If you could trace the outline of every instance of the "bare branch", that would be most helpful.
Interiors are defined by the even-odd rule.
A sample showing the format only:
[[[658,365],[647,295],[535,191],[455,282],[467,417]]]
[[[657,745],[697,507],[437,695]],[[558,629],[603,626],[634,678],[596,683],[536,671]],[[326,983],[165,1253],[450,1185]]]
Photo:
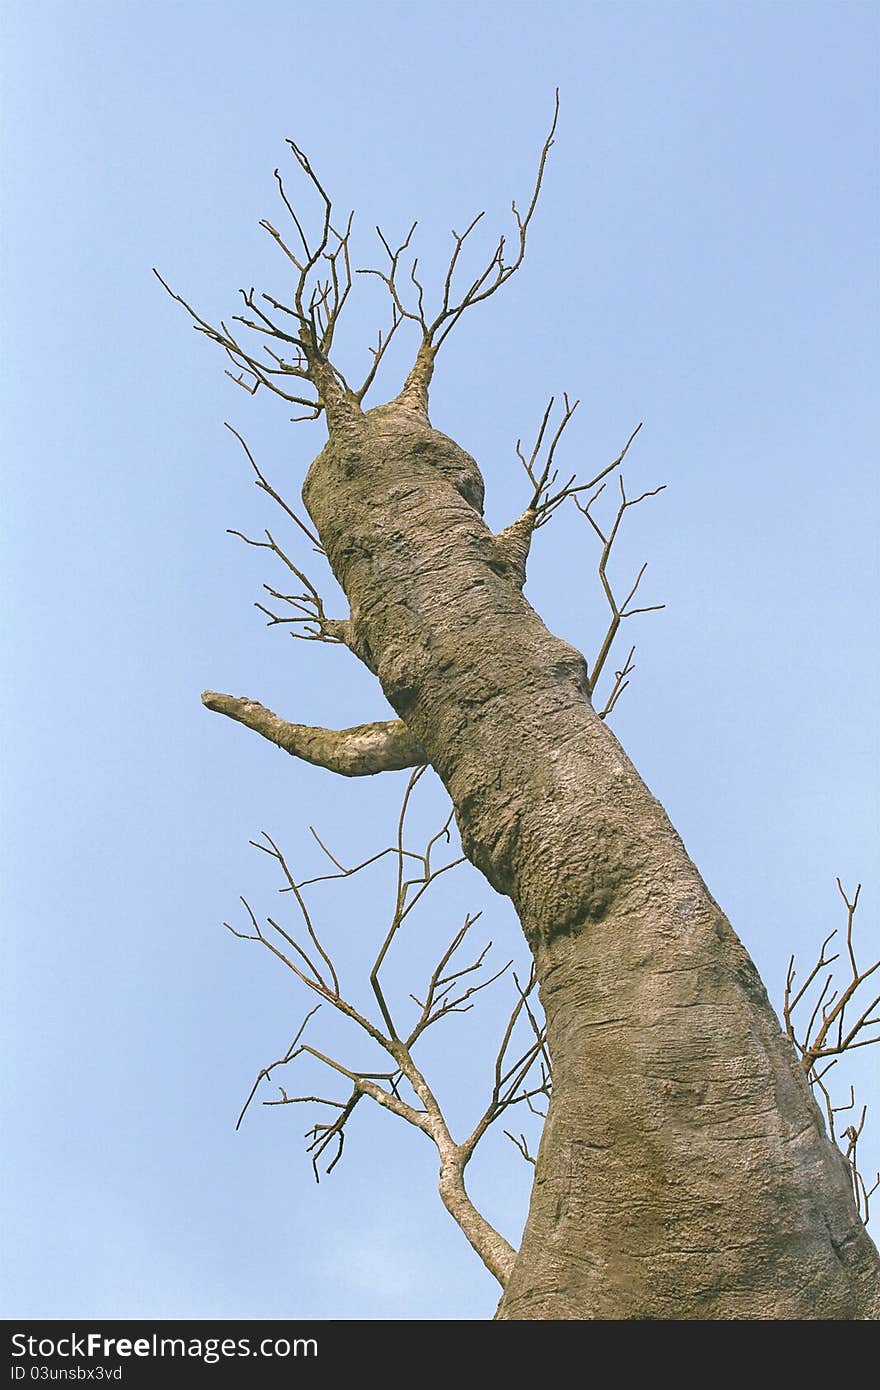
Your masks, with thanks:
[[[282,203],[293,224],[299,245],[295,251],[268,218],[260,223],[296,271],[291,305],[264,293],[257,298],[254,288],[240,291],[247,314],[234,315],[234,320],[258,340],[252,348],[222,320],[215,326],[202,317],[154,271],[164,288],[190,315],[195,328],[223,349],[233,366],[228,376],[252,395],[262,386],[287,401],[307,408],[305,414],[292,417],[297,420],[318,418],[324,411],[332,418],[341,410],[357,409],[357,403],[341,372],[329,359],[337,325],[352,286],[350,243],[353,214],[347,218],[342,231],[333,227],[332,202],[303,151],[291,140],[286,141],[308,183],[317,194],[322,206],[321,229],[313,245],[286,191],[279,169],[274,173]],[[290,378],[304,382],[316,391],[313,397],[285,387]],[[284,317],[285,326],[261,305]],[[276,348],[282,344],[284,356]]]
[[[307,407],[307,413],[299,419],[318,419],[326,403],[320,398],[309,397],[296,392],[288,392],[282,387],[278,378],[292,377],[312,382],[310,370],[303,369],[298,362],[289,363],[276,359],[276,367],[271,367],[248,351],[231,332],[222,320],[218,328],[206,322],[184,298],[172,289],[155,267],[154,273],[168,294],[185,309],[193,320],[195,329],[203,334],[222,348],[238,372],[226,371],[231,379],[253,395],[262,384],[287,402]],[[288,336],[276,331],[273,336],[289,341]]]
[[[256,540],[233,528],[228,528],[227,533],[235,536],[251,547],[267,549],[276,555],[302,585],[304,591],[294,594],[284,594],[267,585],[263,586],[271,596],[290,605],[295,611],[292,616],[279,616],[258,601],[255,606],[269,618],[269,625],[284,624],[302,625],[304,630],[290,634],[304,639],[346,645],[356,654],[360,654],[352,640],[349,622],[327,617],[321,596],[315,586],[282,549],[269,531],[265,530],[266,541]]]
[[[635,607],[631,606],[647,566],[643,564],[624,601],[618,602],[607,573],[608,563],[626,511],[665,490],[665,484],[644,492],[635,498],[627,498],[623,478],[618,474],[620,499],[611,527],[606,533],[597,522],[592,509],[606,487],[600,476],[594,482],[600,482],[599,487],[585,503],[574,497],[575,504],[588,522],[602,544],[598,567],[598,575],[610,612],[610,619],[588,678],[590,693],[594,692],[623,620],[636,614],[657,611],[665,608],[664,604]],[[627,683],[626,678],[635,667],[631,664],[634,647],[621,670],[615,674],[615,680],[610,694],[601,713],[602,718],[610,713]],[[615,467],[624,458],[635,431],[617,460],[610,467]]]
[[[484,217],[483,211],[477,213],[461,234],[452,229],[453,245],[444,279],[441,306],[432,320],[426,313],[424,288],[418,277],[418,258],[408,256],[417,223],[413,223],[402,242],[394,247],[378,226],[376,232],[388,264],[381,267],[364,267],[357,273],[375,276],[384,284],[392,300],[392,333],[403,319],[414,323],[420,328],[421,338],[415,362],[397,399],[425,409],[427,405],[427,393],[437,351],[466,309],[490,297],[518,270],[524,259],[528,229],[538,203],[548,156],[554,140],[559,110],[559,94],[557,89],[551,126],[541,151],[533,190],[524,215],[514,201],[511,206],[515,224],[514,253],[510,259],[505,258],[506,238],[500,236],[487,263],[464,290],[456,290],[455,283],[460,270],[463,247]],[[377,363],[360,391],[354,395],[359,401],[372,381]]]
[[[525,1161],[526,1161],[534,1167],[536,1164],[536,1158],[530,1153],[525,1135],[521,1133],[518,1137],[513,1135],[510,1131],[504,1130],[505,1135],[510,1139]]]
[[[599,718],[604,719],[612,712],[619,698],[629,684],[628,676],[634,671],[635,665],[632,659],[635,651],[634,645],[630,649],[622,668],[614,673],[614,682],[603,709],[599,713]]]
[[[271,1075],[272,1070],[276,1067],[288,1064],[298,1053],[298,1043],[310,1019],[317,1013],[321,1006],[317,1004],[307,1013],[292,1042],[284,1055],[259,1071],[248,1096],[242,1108],[235,1126],[236,1132],[240,1127],[246,1112],[255,1094],[262,1079]]]
[[[879,1021],[872,1015],[880,1003],[880,995],[873,997],[867,1005],[860,1004],[856,1020],[847,1026],[847,1010],[853,1003],[860,988],[880,967],[880,957],[863,970],[857,964],[853,940],[854,922],[861,884],[850,902],[838,878],[837,885],[847,909],[847,951],[851,974],[845,986],[831,991],[833,972],[829,969],[814,1005],[806,1028],[799,1038],[793,1014],[822,971],[839,959],[839,952],[827,957],[826,951],[837,931],[830,933],[823,941],[818,958],[798,992],[792,997],[795,978],[794,957],[790,960],[785,989],[783,1016],[786,1032],[800,1054],[804,1071],[809,1075],[820,1060],[841,1055],[857,1046],[871,1045],[880,1038],[859,1038],[861,1032]],[[814,1036],[812,1030],[819,1024]]]
[[[515,974],[514,978],[518,997],[508,1019],[495,1061],[493,1090],[487,1106],[467,1140],[461,1146],[469,1158],[491,1125],[512,1105],[531,1101],[537,1094],[549,1098],[551,1085],[550,1059],[547,1050],[545,1029],[539,1028],[527,1001],[537,983],[534,965],[525,989],[520,986]],[[532,1028],[532,1041],[511,1063],[507,1060],[518,1021],[524,1012]],[[534,1087],[525,1083],[536,1062],[540,1068],[540,1079]]]
[[[847,910],[846,943],[850,979],[835,987],[833,966],[840,958],[840,952],[828,954],[828,949],[837,933],[836,928],[822,942],[817,959],[799,989],[795,992],[796,973],[794,956],[790,957],[784,989],[783,1020],[787,1035],[800,1056],[803,1069],[812,1087],[822,1095],[830,1138],[837,1144],[850,1166],[854,1199],[864,1222],[868,1219],[870,1197],[878,1185],[868,1189],[857,1166],[857,1145],[864,1126],[866,1113],[864,1107],[858,1125],[851,1125],[839,1136],[836,1129],[836,1116],[855,1107],[855,1097],[851,1086],[849,1101],[843,1105],[834,1105],[824,1078],[843,1055],[858,1048],[880,1043],[880,1033],[873,1035],[866,1033],[871,1027],[880,1025],[880,1019],[874,1012],[880,1005],[880,993],[864,1003],[864,994],[856,1004],[856,996],[864,984],[880,967],[880,958],[865,968],[858,966],[854,940],[854,924],[861,884],[850,901],[838,877],[837,886]],[[813,986],[819,986],[806,1026],[801,1028],[794,1016],[801,1002],[809,1008],[808,993]],[[847,1022],[847,1009],[855,1007],[855,1020]]]
[[[415,321],[427,334],[427,325],[420,313],[407,307],[401,296],[399,281],[401,259],[408,250],[418,224],[414,221],[403,241],[394,250],[379,226],[374,229],[388,259],[388,266],[387,270],[372,267],[359,269],[358,274],[376,277],[386,286],[392,299],[393,311],[393,319]]]
[[[373,360],[370,368],[360,387],[354,392],[355,398],[360,405],[374,381],[382,360],[400,324],[404,321],[402,316],[398,311],[396,305],[392,305],[392,318],[390,327],[384,335],[380,329],[378,333],[376,346],[370,349]]]
[[[398,820],[396,849],[397,859],[397,879],[394,909],[388,931],[377,955],[370,973],[370,984],[392,1038],[397,1038],[397,1031],[379,981],[379,972],[393,940],[408,913],[421,893],[408,904],[407,897],[409,888],[419,882],[425,890],[436,875],[429,870],[429,849],[424,858],[425,872],[421,880],[405,880],[405,853],[403,841],[406,816],[412,794],[425,769],[415,768],[407,783]]]
[[[413,1001],[422,1009],[420,1015],[406,1040],[406,1048],[410,1049],[426,1030],[436,1022],[450,1014],[468,1011],[472,1006],[472,998],[504,975],[511,965],[511,960],[493,974],[463,988],[460,993],[455,993],[464,979],[479,972],[492,945],[491,940],[470,964],[447,972],[447,968],[470,930],[482,914],[468,914],[462,927],[442,955],[429,980],[423,1002],[412,994]]]
[[[565,393],[563,416],[549,447],[547,456],[539,478],[535,477],[535,462],[540,450],[547,421],[554,403],[553,397],[547,408],[531,458],[527,463],[521,451],[521,442],[517,441],[516,452],[536,488],[530,506],[537,514],[536,527],[545,524],[552,514],[567,498],[572,497],[576,502],[579,495],[592,489],[623,463],[632,444],[642,427],[642,421],[635,427],[618,456],[596,475],[584,483],[578,483],[576,474],[572,474],[564,485],[555,491],[554,486],[558,478],[558,471],[553,466],[555,450],[563,431],[572,417],[578,405],[578,400],[571,404]]]
[[[344,776],[362,776],[417,766],[425,763],[427,756],[401,720],[373,722],[341,730],[332,730],[287,722],[256,701],[206,690],[201,697],[206,708],[221,713],[255,731],[290,754]]]
[[[548,156],[554,141],[559,112],[559,93],[557,88],[551,126],[541,151],[532,195],[524,215],[520,213],[515,200],[510,206],[516,224],[515,253],[510,261],[505,262],[505,237],[500,237],[495,249],[487,264],[458,299],[454,299],[453,282],[463,244],[484,215],[480,212],[461,235],[453,231],[453,248],[444,285],[443,303],[439,312],[431,324],[426,327],[425,337],[436,349],[440,346],[466,309],[490,297],[519,269],[525,256],[527,233],[538,202]]]
[[[506,563],[522,588],[525,582],[527,561],[534,532],[547,523],[560,506],[570,497],[578,503],[578,497],[593,488],[622,464],[632,443],[642,426],[635,428],[618,456],[589,481],[580,483],[575,473],[571,474],[563,485],[557,487],[559,471],[555,464],[556,448],[579,403],[570,401],[565,393],[561,418],[546,447],[546,456],[541,458],[556,398],[551,397],[543,415],[531,453],[526,457],[520,437],[516,441],[515,452],[527,476],[532,490],[529,503],[518,519],[495,537],[500,559]],[[602,491],[601,487],[586,506],[590,507]]]
[[[559,423],[550,441],[543,464],[539,460],[547,428],[556,398],[551,397],[539,427],[535,443],[528,458],[524,455],[521,439],[517,439],[515,450],[533,488],[531,499],[526,510],[535,514],[534,529],[538,529],[549,519],[555,509],[570,495],[574,477],[558,492],[553,493],[553,486],[558,477],[558,471],[554,467],[555,451],[563,433],[577,409],[578,401],[570,402],[568,395],[563,395],[563,412]]]
[[[257,841],[249,842],[256,848],[270,855],[277,861],[287,882],[289,890],[293,893],[310,937],[314,945],[330,972],[333,984],[333,995],[338,998],[340,993],[338,978],[332,961],[322,946],[317,936],[304,900],[282,852],[267,832],[261,832],[266,844],[261,844]],[[270,924],[286,938],[286,933],[270,918]]]
[[[269,495],[283,510],[312,543],[315,549],[321,554],[325,553],[318,537],[268,482],[258,467],[248,446],[239,432],[228,422],[224,422],[226,427],[240,443],[251,465],[256,476],[256,486]]]
[[[850,1086],[848,1102],[835,1106],[828,1091],[821,1078],[823,1074],[815,1074],[812,1079],[822,1094],[825,1105],[830,1136],[842,1153],[848,1164],[853,1195],[859,1215],[864,1223],[868,1223],[870,1216],[870,1199],[880,1186],[880,1171],[876,1176],[874,1183],[869,1189],[859,1169],[857,1147],[867,1118],[867,1106],[863,1106],[858,1124],[848,1125],[839,1136],[836,1131],[836,1116],[855,1109],[854,1089]]]
[[[380,1071],[351,1066],[301,1040],[305,1022],[284,1055],[260,1070],[241,1113],[240,1123],[261,1082],[277,1068],[307,1055],[350,1083],[346,1099],[318,1094],[290,1094],[281,1086],[278,1097],[262,1102],[274,1106],[312,1103],[335,1111],[330,1119],[316,1121],[305,1137],[316,1178],[331,1171],[342,1156],[347,1125],[362,1095],[421,1130],[436,1146],[440,1159],[440,1196],[487,1267],[503,1285],[514,1263],[514,1250],[473,1206],[464,1184],[464,1171],[479,1135],[460,1146],[453,1139],[436,1096],[413,1058],[413,1047],[427,1029],[446,1015],[471,1009],[475,997],[510,969],[510,962],[486,976],[484,966],[491,942],[463,965],[455,957],[480,914],[468,914],[432,972],[422,1002],[412,996],[421,1012],[404,1042],[398,1033],[378,975],[390,948],[407,917],[434,881],[461,861],[460,856],[440,862],[437,847],[450,844],[452,812],[417,852],[406,845],[406,822],[413,794],[426,768],[420,766],[407,779],[394,843],[349,869],[312,830],[314,838],[336,872],[297,882],[279,845],[267,834],[250,843],[276,860],[285,881],[281,891],[293,893],[309,939],[301,945],[286,927],[270,916],[266,921],[282,945],[263,929],[247,901],[242,898],[252,930],[239,931],[226,924],[234,935],[263,944],[308,987],[352,1023],[391,1058],[392,1070]],[[302,892],[307,884],[352,876],[389,854],[396,860],[394,903],[388,930],[369,978],[385,1028],[377,1025],[343,996],[331,957],[322,944]],[[534,984],[534,975],[526,990],[518,989],[515,1018],[525,1011],[533,1036],[526,1053],[512,1064],[502,1065],[513,1027],[508,1028],[497,1067],[492,1119],[513,1104],[549,1093],[549,1059],[541,1064],[541,1081],[535,1086],[523,1085],[534,1060],[547,1057],[543,1032],[526,999]],[[419,1102],[413,1105],[400,1091],[404,1081]]]

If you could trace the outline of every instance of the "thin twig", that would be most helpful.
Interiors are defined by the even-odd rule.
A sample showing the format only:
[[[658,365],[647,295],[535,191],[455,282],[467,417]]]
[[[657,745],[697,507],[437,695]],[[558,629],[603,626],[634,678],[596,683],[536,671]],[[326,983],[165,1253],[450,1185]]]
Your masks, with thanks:
[[[846,939],[849,979],[835,986],[833,965],[841,959],[841,952],[828,954],[828,949],[837,934],[837,929],[829,933],[821,944],[817,958],[799,989],[795,990],[797,976],[794,954],[790,957],[785,982],[783,1004],[783,1021],[786,1033],[799,1055],[804,1072],[812,1088],[821,1095],[824,1105],[829,1135],[844,1155],[850,1168],[854,1199],[863,1221],[868,1221],[870,1198],[878,1184],[868,1188],[858,1168],[857,1147],[866,1119],[866,1106],[862,1109],[860,1121],[838,1134],[836,1116],[855,1107],[855,1095],[851,1086],[848,1103],[835,1105],[824,1078],[847,1052],[880,1042],[880,1033],[862,1036],[873,1027],[880,1027],[880,1017],[874,1014],[880,1004],[880,995],[874,996],[868,1004],[858,1002],[856,1020],[847,1024],[847,1012],[864,984],[880,967],[880,958],[863,969],[858,965],[854,940],[854,926],[861,884],[850,900],[838,877],[836,885],[847,910]],[[795,1013],[801,1003],[810,1008],[808,993],[814,985],[817,989],[805,1027],[796,1019]]]

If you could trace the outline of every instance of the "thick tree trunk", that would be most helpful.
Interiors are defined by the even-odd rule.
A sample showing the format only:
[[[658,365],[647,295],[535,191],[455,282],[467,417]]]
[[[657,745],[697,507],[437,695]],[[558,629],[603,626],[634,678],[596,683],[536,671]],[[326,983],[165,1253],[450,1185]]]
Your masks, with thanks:
[[[525,550],[520,531],[495,538],[481,519],[483,483],[473,458],[428,424],[423,383],[412,382],[397,401],[366,413],[343,401],[330,415],[330,440],[311,468],[302,495],[350,603],[352,644],[376,672],[389,701],[450,791],[466,853],[498,890],[512,898],[536,960],[554,1071],[552,1105],[543,1135],[526,1231],[497,1316],[512,1319],[651,1318],[865,1318],[878,1316],[878,1255],[855,1210],[845,1163],[827,1137],[795,1053],[781,1032],[755,968],[702,881],[662,808],[590,704],[584,657],[548,632],[521,592]]]

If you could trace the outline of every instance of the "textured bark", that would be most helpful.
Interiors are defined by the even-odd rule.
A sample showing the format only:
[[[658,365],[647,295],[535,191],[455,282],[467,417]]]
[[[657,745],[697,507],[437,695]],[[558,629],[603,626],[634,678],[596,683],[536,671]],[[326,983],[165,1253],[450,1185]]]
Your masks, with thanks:
[[[465,1188],[463,1166],[453,1147],[452,1159],[442,1158],[439,1186],[440,1197],[447,1209],[485,1265],[503,1287],[508,1282],[517,1254],[504,1237],[499,1234],[473,1205]]]
[[[549,632],[521,593],[530,523],[495,538],[482,521],[483,482],[474,459],[429,424],[425,405],[430,363],[396,401],[363,414],[349,402],[328,414],[330,440],[309,471],[302,495],[349,603],[352,632],[394,709],[450,791],[466,854],[515,906],[536,960],[554,1070],[552,1104],[542,1140],[526,1233],[497,1314],[500,1318],[853,1319],[878,1316],[878,1257],[853,1205],[845,1163],[828,1139],[793,1050],[781,1031],[751,960],[703,883],[670,822],[588,700],[587,667],[581,653]]]
[[[409,1081],[423,1108],[417,1111],[373,1080],[362,1076],[357,1078],[357,1088],[380,1105],[412,1123],[432,1139],[440,1157],[439,1193],[442,1201],[477,1254],[503,1287],[509,1278],[515,1259],[515,1252],[506,1239],[493,1228],[473,1204],[467,1192],[464,1177],[465,1169],[473,1151],[473,1145],[457,1145],[453,1140],[436,1099],[425,1078],[413,1061],[409,1047],[399,1044],[392,1051],[403,1073]]]
[[[258,733],[285,751],[306,761],[346,776],[361,776],[423,765],[427,760],[423,750],[401,720],[374,722],[337,731],[287,722],[256,701],[205,690],[201,701],[210,710],[224,714]]]

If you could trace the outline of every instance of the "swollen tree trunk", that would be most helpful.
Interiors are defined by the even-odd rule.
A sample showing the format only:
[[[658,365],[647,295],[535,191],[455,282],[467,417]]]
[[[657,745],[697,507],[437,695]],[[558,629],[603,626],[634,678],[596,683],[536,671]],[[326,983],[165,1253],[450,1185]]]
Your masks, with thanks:
[[[543,471],[534,466],[548,419],[526,468],[535,489],[521,519],[495,537],[482,520],[483,482],[474,459],[429,423],[427,394],[435,354],[464,312],[494,294],[521,265],[556,125],[557,106],[527,207],[511,206],[515,226],[462,295],[456,288],[463,246],[483,214],[455,234],[438,313],[430,319],[415,265],[403,267],[414,229],[396,250],[379,232],[386,263],[374,271],[392,297],[392,325],[372,350],[372,366],[359,390],[351,388],[331,356],[337,322],[352,286],[351,220],[340,222],[306,155],[291,141],[289,148],[325,212],[318,238],[311,243],[275,172],[295,233],[290,246],[271,222],[262,223],[297,272],[288,304],[251,290],[235,320],[261,341],[253,350],[223,321],[214,328],[166,285],[204,335],[222,347],[249,391],[264,387],[327,423],[330,438],[307,475],[302,496],[351,610],[347,621],[327,620],[318,593],[267,533],[264,545],[282,557],[306,590],[298,596],[277,594],[324,640],[343,642],[376,674],[399,719],[336,732],[290,724],[254,702],[206,691],[205,704],[244,723],[293,754],[350,776],[430,762],[450,792],[465,853],[516,909],[535,960],[553,1069],[552,1099],[540,1147],[528,1221],[517,1258],[470,1205],[462,1178],[469,1151],[453,1143],[432,1094],[397,1036],[383,1042],[414,1087],[423,1107],[418,1113],[368,1079],[346,1071],[356,1087],[433,1135],[441,1154],[441,1197],[505,1288],[497,1316],[510,1319],[860,1319],[880,1316],[880,1261],[854,1203],[846,1161],[827,1137],[795,1049],[783,1035],[751,960],[707,890],[665,814],[590,701],[590,676],[582,654],[550,633],[522,594],[532,532],[570,491],[552,492],[554,436]],[[403,390],[392,402],[365,412],[361,407],[392,336],[402,323],[416,324],[422,342]],[[341,1008],[338,990],[295,971],[323,997]],[[310,534],[250,459],[259,484]]]
[[[553,1066],[553,1087],[524,1238],[497,1313],[507,1319],[859,1319],[878,1316],[878,1255],[855,1209],[846,1162],[828,1139],[796,1054],[783,1034],[750,958],[702,881],[668,818],[590,702],[587,667],[580,653],[548,631],[522,594],[530,521],[494,537],[482,519],[483,482],[475,461],[427,420],[427,363],[394,402],[366,412],[342,393],[328,402],[329,441],[309,471],[302,495],[351,608],[346,640],[376,674],[413,743],[437,770],[452,798],[465,852],[498,891],[511,897],[535,959]]]

